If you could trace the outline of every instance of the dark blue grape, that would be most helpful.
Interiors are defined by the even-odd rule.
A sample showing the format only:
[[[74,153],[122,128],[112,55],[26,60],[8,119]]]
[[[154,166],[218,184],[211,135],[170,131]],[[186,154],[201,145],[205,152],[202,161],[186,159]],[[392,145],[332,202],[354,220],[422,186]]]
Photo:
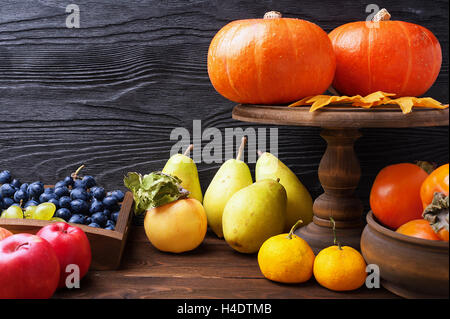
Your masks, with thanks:
[[[70,176],[66,176],[68,177],[65,177],[63,181],[64,181],[65,185],[65,186],[70,187],[68,186],[73,186],[74,182],[73,178]]]
[[[66,208],[70,209],[71,205],[70,207],[71,200],[72,201],[70,197],[66,196],[62,196],[64,197],[60,197],[59,202],[59,206],[62,208]]]
[[[54,186],[55,190],[58,188],[63,187],[67,187],[66,183],[63,181],[58,181]]]
[[[95,186],[96,186],[96,181],[94,177],[92,176],[84,176],[82,180],[84,184],[86,187],[87,188],[91,188]]]
[[[103,204],[106,208],[110,209],[114,208],[117,204],[117,198],[113,196],[108,196],[103,199]]]
[[[44,189],[44,193],[49,194],[55,193],[54,192],[54,188],[50,187]]]
[[[115,222],[112,220],[108,219],[105,225],[105,227],[111,226],[115,227]]]
[[[100,213],[96,213],[92,215],[91,218],[94,223],[96,223],[102,227],[104,227],[108,219],[107,218],[104,214]]]
[[[87,188],[85,184],[82,180],[78,180],[78,179],[74,181],[73,189],[74,187],[74,189],[79,188],[85,189]]]
[[[10,199],[13,195],[14,196],[16,190],[15,189],[11,184],[3,184],[0,188],[0,192],[3,197],[5,198],[9,197]]]
[[[82,214],[87,212],[89,207],[85,200],[78,199],[74,199],[76,200],[72,200],[70,204],[71,208],[71,211],[76,214]]]
[[[104,209],[102,213],[109,219],[111,218],[111,211],[108,209]]]
[[[105,189],[101,187],[97,187],[93,189],[91,189],[91,193],[93,194],[93,197],[99,200],[103,200],[105,198],[106,194]]]
[[[124,199],[124,193],[120,190],[116,190],[112,192],[111,191],[111,196],[115,197],[116,198],[118,202],[122,202]]]
[[[79,199],[84,200],[82,201],[87,201],[89,198],[88,194],[86,190],[82,188],[75,188],[70,192],[70,196],[72,200]]]
[[[19,189],[21,187],[22,183],[19,181],[21,180],[15,179],[14,178],[10,184],[16,188]]]
[[[20,187],[19,189],[25,191],[29,192],[28,191],[29,184],[27,183],[23,183]]]
[[[91,217],[86,217],[85,220],[84,224],[85,223],[87,225],[88,225],[93,222]]]
[[[54,192],[58,197],[69,196],[70,194],[69,190],[66,186],[62,186],[57,188],[55,186],[55,190]]]
[[[52,193],[42,193],[39,197],[39,201],[40,203],[49,202],[51,198],[52,199],[56,199],[57,198],[56,194]]]
[[[74,214],[69,220],[68,222],[71,223],[84,224],[84,220],[85,220],[84,216],[80,214]]]
[[[29,185],[28,190],[29,195],[33,198],[38,199],[40,195],[44,192],[44,188],[42,184],[39,182],[34,182]]]
[[[26,202],[24,206],[24,208],[27,208],[29,206],[35,206],[40,205],[38,204],[40,203],[35,200],[30,200]]]
[[[0,172],[0,184],[6,184],[11,182],[12,178],[10,171],[6,170]]]
[[[118,216],[119,216],[119,212],[115,212],[111,214],[111,219],[115,222],[117,222]]]
[[[15,192],[14,197],[14,201],[18,203],[22,202],[20,201],[26,202],[24,201],[28,201],[29,197],[28,193],[27,192],[20,189],[19,190]]]
[[[48,200],[49,203],[53,203],[56,207],[58,210],[59,206],[59,199],[55,198],[52,198]]]
[[[89,208],[89,212],[92,214],[99,212],[102,212],[104,209],[103,203],[101,201],[94,199],[91,203]]]
[[[58,217],[64,219],[65,221],[69,221],[71,219],[72,215],[71,211],[69,209],[65,208],[59,208],[55,213],[55,217]]]
[[[3,205],[5,209],[9,207],[14,204],[14,200],[12,198],[6,197],[8,198],[3,198]]]
[[[98,226],[98,224],[93,222],[94,223],[90,223],[88,226],[97,228],[101,228],[99,224]]]

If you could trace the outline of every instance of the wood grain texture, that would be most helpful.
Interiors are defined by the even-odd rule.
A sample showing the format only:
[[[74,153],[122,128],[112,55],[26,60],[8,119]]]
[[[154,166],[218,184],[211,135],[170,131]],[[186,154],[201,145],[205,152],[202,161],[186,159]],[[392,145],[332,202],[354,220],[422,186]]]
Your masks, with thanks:
[[[324,288],[317,284],[314,279],[302,284],[291,285],[275,283],[264,278],[260,272],[255,255],[240,254],[228,246],[224,240],[220,240],[212,233],[208,233],[204,242],[194,251],[181,254],[173,254],[160,252],[153,247],[145,236],[143,226],[134,226],[130,232],[127,247],[120,270],[116,271],[90,271],[86,277],[81,282],[82,289],[68,290],[62,290],[56,293],[55,298],[175,298],[180,299],[203,298],[240,298],[263,299],[269,298],[282,299],[319,298],[398,298],[382,288],[370,290],[364,287],[352,292],[334,292]]]
[[[108,189],[123,188],[122,177],[129,171],[148,172],[162,168],[175,141],[169,141],[170,131],[176,127],[192,128],[192,120],[201,118],[203,127],[217,127],[223,132],[226,127],[268,127],[241,123],[230,118],[234,104],[216,93],[209,82],[206,66],[206,59],[209,42],[220,28],[232,20],[259,17],[269,10],[279,10],[287,17],[303,18],[318,24],[327,32],[344,23],[366,19],[366,1],[343,0],[311,1],[217,1],[213,0],[173,1],[95,1],[79,0],[81,29],[66,29],[65,3],[55,0],[27,1],[3,0],[0,9],[0,149],[0,169],[10,169],[19,179],[31,181],[38,179],[51,184],[85,163],[87,173],[97,176],[99,183]],[[363,129],[364,136],[356,142],[356,151],[362,165],[362,175],[357,192],[368,210],[368,191],[376,173],[387,164],[420,159],[441,163],[448,162],[448,127],[419,129]],[[443,51],[443,62],[441,72],[436,82],[426,95],[448,103],[448,1],[377,1],[378,6],[388,8],[394,19],[416,22],[430,29],[440,41]],[[279,127],[279,157],[299,176],[315,198],[322,193],[317,174],[319,161],[325,149],[325,142],[319,137],[319,129],[308,127],[303,128]],[[200,163],[199,170],[202,188],[206,189],[219,164]]]

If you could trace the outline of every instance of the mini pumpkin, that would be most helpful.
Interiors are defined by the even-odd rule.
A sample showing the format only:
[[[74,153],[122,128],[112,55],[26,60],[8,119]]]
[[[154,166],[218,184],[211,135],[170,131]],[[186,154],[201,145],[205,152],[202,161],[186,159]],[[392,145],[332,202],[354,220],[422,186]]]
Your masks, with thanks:
[[[226,98],[235,102],[245,104],[283,104],[298,100],[308,96],[321,94],[327,90],[333,80],[335,68],[335,58],[331,42],[327,35],[320,27],[315,24],[304,20],[291,18],[282,18],[278,12],[268,12],[263,19],[250,19],[233,21],[222,28],[213,38],[209,48],[208,57],[208,71],[210,79],[215,89]]]
[[[423,95],[434,83],[440,71],[442,59],[441,47],[437,39],[430,30],[416,24],[400,21],[389,21],[390,14],[383,8],[377,13],[372,21],[363,21],[348,23],[334,29],[329,35],[335,51],[337,65],[333,86],[339,93],[352,96],[357,94],[366,95],[376,91],[395,93],[396,97],[413,96]]]

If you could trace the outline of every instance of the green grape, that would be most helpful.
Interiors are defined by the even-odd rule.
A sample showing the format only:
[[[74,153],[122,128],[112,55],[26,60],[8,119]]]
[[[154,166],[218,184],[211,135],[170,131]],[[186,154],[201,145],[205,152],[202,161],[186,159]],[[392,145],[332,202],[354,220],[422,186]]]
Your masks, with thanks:
[[[56,210],[56,206],[52,203],[47,202],[38,205],[32,216],[33,219],[44,220],[50,220],[53,216]]]
[[[14,206],[11,206],[7,209],[3,211],[1,217],[4,218],[17,218],[22,219],[23,217],[23,213],[22,208],[16,205],[12,205]]]
[[[67,222],[63,219],[58,217],[53,217],[52,216],[51,221],[63,222]]]
[[[29,206],[25,209],[24,214],[24,218],[28,219],[32,219],[33,217],[33,215],[36,210],[37,206]]]

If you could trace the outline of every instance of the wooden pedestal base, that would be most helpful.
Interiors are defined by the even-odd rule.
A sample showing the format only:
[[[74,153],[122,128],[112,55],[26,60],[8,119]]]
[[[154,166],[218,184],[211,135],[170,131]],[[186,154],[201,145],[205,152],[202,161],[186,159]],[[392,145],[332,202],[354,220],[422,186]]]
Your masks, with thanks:
[[[354,143],[361,135],[357,129],[325,128],[320,135],[327,141],[327,148],[321,160],[319,167],[319,179],[325,192],[315,200],[313,208],[314,213],[313,222],[308,225],[297,230],[297,234],[308,242],[316,253],[326,247],[333,245],[334,240],[330,218],[331,216],[335,220],[337,240],[343,245],[351,246],[359,250],[360,244],[360,239],[363,225],[362,220],[363,206],[360,200],[354,196],[354,192],[358,185],[361,173],[359,162],[354,151]]]

